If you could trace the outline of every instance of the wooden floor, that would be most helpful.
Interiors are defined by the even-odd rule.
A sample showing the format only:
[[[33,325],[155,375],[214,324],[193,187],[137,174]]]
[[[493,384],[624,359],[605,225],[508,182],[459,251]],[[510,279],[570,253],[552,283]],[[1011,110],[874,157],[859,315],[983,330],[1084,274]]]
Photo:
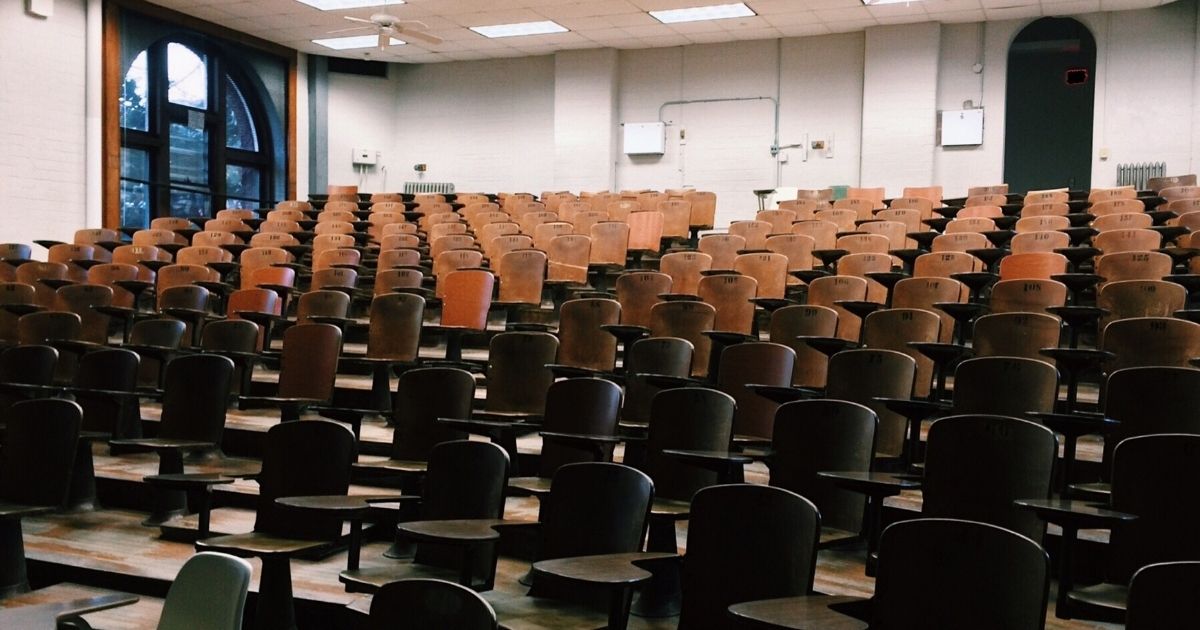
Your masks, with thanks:
[[[191,544],[162,540],[158,529],[141,526],[145,512],[104,508],[93,511],[25,519],[24,524],[26,554],[32,561],[72,569],[96,576],[95,582],[105,582],[104,576],[126,576],[165,586],[194,551]],[[497,588],[486,595],[507,625],[515,629],[564,628],[594,628],[604,626],[604,614],[564,617],[534,612],[518,579],[528,570],[528,562],[502,556],[498,567]],[[337,577],[347,561],[345,551],[318,561],[294,560],[292,564],[294,592],[298,599],[363,609],[369,606],[369,597],[345,593]],[[874,581],[864,575],[863,550],[823,551],[818,560],[816,588],[819,592],[838,595],[870,596]],[[94,445],[95,468],[101,482],[137,483],[143,476],[157,472],[157,457],[152,454],[110,455],[106,445]],[[113,629],[155,628],[162,600],[145,596],[138,605],[89,615],[85,618],[95,627]],[[253,514],[250,510],[226,507],[213,511],[213,531],[224,533],[241,533],[253,529]],[[270,411],[230,411],[227,426],[231,430],[263,432],[279,421]],[[245,472],[257,469],[259,462],[239,457],[188,465],[188,472],[215,471]],[[535,521],[538,510],[535,499],[509,498],[505,518]],[[381,419],[369,419],[363,424],[362,439],[381,447],[391,442],[391,431]],[[363,568],[383,567],[396,562],[381,555],[389,544],[375,541],[363,547]],[[1118,626],[1055,620],[1051,603],[1046,627],[1057,629],[1111,628]],[[912,492],[888,500],[887,506],[898,509],[920,511],[920,492]],[[630,628],[674,628],[677,620],[632,618]],[[1080,460],[1100,460],[1101,444],[1095,440],[1082,440],[1079,449]],[[216,488],[219,493],[256,494],[258,486],[249,480]],[[747,482],[766,483],[767,471],[761,463],[747,467]],[[364,377],[339,377],[339,387],[368,388],[370,380]],[[520,451],[534,451],[541,447],[536,434],[519,441]],[[143,410],[143,418],[156,420],[160,410],[149,404]],[[681,551],[686,547],[686,521],[677,530]],[[377,488],[354,486],[352,493],[379,492]],[[256,569],[251,591],[257,591],[258,560],[250,560]],[[273,381],[275,375],[269,372],[256,375],[258,380]]]

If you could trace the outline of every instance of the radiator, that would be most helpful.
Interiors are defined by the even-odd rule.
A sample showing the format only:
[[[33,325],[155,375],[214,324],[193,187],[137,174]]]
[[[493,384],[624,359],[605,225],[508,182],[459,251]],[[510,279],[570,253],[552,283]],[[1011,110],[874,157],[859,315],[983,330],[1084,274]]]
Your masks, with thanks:
[[[424,193],[437,194],[453,194],[455,190],[454,184],[446,182],[405,182],[403,192],[407,194],[420,194]]]
[[[1138,190],[1144,190],[1148,188],[1148,180],[1155,177],[1164,177],[1166,168],[1165,162],[1155,162],[1151,163],[1130,163],[1117,165],[1117,186],[1133,185]]]

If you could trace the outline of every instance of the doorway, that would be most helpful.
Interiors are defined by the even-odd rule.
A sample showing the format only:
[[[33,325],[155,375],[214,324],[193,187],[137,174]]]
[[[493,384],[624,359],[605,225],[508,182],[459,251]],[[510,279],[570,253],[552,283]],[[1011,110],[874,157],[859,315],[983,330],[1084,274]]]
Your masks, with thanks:
[[[1026,26],[1013,41],[1008,53],[1004,172],[1005,180],[1014,192],[1065,187],[1075,190],[1090,188],[1095,84],[1096,44],[1093,36],[1083,24],[1071,18],[1041,18]]]

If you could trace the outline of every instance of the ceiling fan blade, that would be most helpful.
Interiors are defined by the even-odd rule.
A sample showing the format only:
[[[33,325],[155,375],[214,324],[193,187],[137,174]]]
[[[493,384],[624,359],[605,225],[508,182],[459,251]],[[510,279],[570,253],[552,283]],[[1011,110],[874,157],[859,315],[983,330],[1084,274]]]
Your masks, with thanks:
[[[368,30],[372,28],[371,26],[362,26],[358,27],[352,27],[343,29],[339,29],[327,32],[327,34],[332,34],[350,32],[364,30]]]
[[[420,31],[403,29],[400,33],[402,38],[413,39],[425,42],[433,45],[437,45],[443,43],[442,39],[437,37]]]
[[[394,23],[401,28],[406,29],[429,30],[428,25],[423,22],[414,20],[401,20]]]
[[[368,19],[360,18],[352,16],[343,16],[345,20],[362,23],[369,24],[374,24],[374,22]]]

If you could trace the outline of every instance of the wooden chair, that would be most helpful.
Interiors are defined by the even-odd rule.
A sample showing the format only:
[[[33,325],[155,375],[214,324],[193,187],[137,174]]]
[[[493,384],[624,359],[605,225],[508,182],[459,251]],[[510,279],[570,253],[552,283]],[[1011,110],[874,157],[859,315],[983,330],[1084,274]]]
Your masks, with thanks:
[[[1070,205],[1065,201],[1059,202],[1046,202],[1026,203],[1021,210],[1021,218],[1040,217],[1047,217],[1051,216],[1064,217],[1070,213]]]
[[[166,364],[163,380],[162,412],[156,437],[117,439],[110,442],[113,446],[156,451],[159,460],[158,475],[175,475],[184,473],[184,453],[217,452],[221,443],[226,420],[226,405],[234,368],[233,362],[228,358],[214,354],[199,354],[179,357]],[[179,490],[161,489],[157,493],[154,511],[142,524],[158,526],[174,515],[184,512],[187,504],[185,494]],[[208,514],[201,516],[201,531],[206,531]],[[153,487],[155,477],[143,479]]]
[[[552,285],[559,284],[571,286],[581,286],[587,283],[588,262],[590,257],[591,241],[590,236],[573,234],[555,236],[546,247],[548,261],[546,282]]]
[[[809,284],[808,304],[833,308],[837,313],[838,329],[836,334],[838,338],[857,343],[860,338],[861,318],[837,303],[845,301],[865,301],[867,297],[868,284],[865,278],[846,276],[831,276],[816,279]]]
[[[628,430],[644,430],[651,417],[653,401],[659,392],[673,387],[672,378],[665,382],[658,377],[688,377],[691,371],[694,350],[691,343],[684,339],[671,337],[651,337],[637,340],[631,346],[628,353],[628,362],[624,375],[625,390],[621,413],[621,428]],[[640,443],[632,442],[626,445],[623,463],[640,468],[645,459],[644,449],[639,450]]]
[[[334,290],[314,290],[301,295],[297,304],[295,324],[300,325],[318,323],[332,324],[341,328],[348,320],[348,312],[350,305],[350,298],[346,293]]]
[[[746,238],[740,235],[731,233],[729,234],[711,234],[701,237],[698,243],[699,252],[708,256],[711,262],[709,268],[724,270],[733,270],[733,264],[739,252],[747,249]]]
[[[487,312],[492,304],[492,289],[497,280],[490,271],[478,270],[450,271],[443,280],[444,292],[442,299],[442,317],[436,329],[444,331],[446,336],[446,360],[455,361],[462,361],[462,337],[470,331],[481,331],[487,329]]]
[[[80,316],[74,313],[59,311],[43,311],[30,313],[19,317],[17,324],[17,342],[22,345],[52,344],[60,340],[70,341],[79,339],[82,327]]]
[[[1126,252],[1148,252],[1160,247],[1162,239],[1160,233],[1147,229],[1117,229],[1102,232],[1093,237],[1092,244],[1106,254]]]
[[[202,336],[200,346],[203,352],[223,356],[233,361],[235,369],[230,384],[230,393],[235,400],[237,396],[248,395],[255,365],[258,359],[261,348],[260,331],[258,326],[252,322],[233,319],[228,319],[207,325]],[[121,435],[117,437],[134,437]]]
[[[831,480],[819,476],[818,472],[831,470],[869,472],[873,467],[877,418],[871,409],[856,403],[834,400],[804,400],[787,403],[779,407],[775,417],[772,439],[772,453],[769,459],[770,485],[792,491],[811,500],[821,513],[821,546],[825,547],[859,538],[863,530],[866,504],[863,495],[837,487]]]
[[[836,335],[838,316],[837,312],[831,308],[814,305],[795,305],[783,307],[772,313],[769,331],[769,340],[773,343],[781,344],[792,348],[796,355],[791,385],[803,387],[825,388],[828,356],[796,338],[801,336],[818,337],[832,337]]]
[[[579,375],[579,369],[585,372],[611,372],[615,367],[617,339],[603,331],[603,327],[620,322],[621,304],[615,300],[596,298],[568,300],[561,307],[558,334],[560,342],[556,364],[550,368],[558,375]]]
[[[873,215],[874,210],[882,206],[882,203],[877,204],[876,200],[861,198],[845,198],[834,201],[832,208],[842,210],[850,210],[856,213],[856,220],[869,220]]]
[[[770,440],[778,403],[758,395],[746,386],[752,384],[786,387],[791,385],[796,353],[788,346],[773,343],[753,342],[734,345],[725,349],[720,358],[721,364],[716,384],[716,388],[732,396],[737,404],[733,422],[734,434]]]
[[[262,406],[279,408],[282,422],[298,420],[303,411],[312,405],[328,404],[332,398],[342,340],[341,330],[330,324],[314,324],[294,325],[284,333],[283,349],[280,361],[279,381],[276,396],[245,396],[238,400],[243,409]]]
[[[1039,360],[1045,360],[1040,349],[1058,346],[1062,328],[1060,321],[1055,316],[1028,312],[1009,312],[985,315],[975,320],[973,334],[973,354],[977,357],[1008,356]]]
[[[1127,630],[1161,630],[1185,626],[1189,620],[1197,618],[1200,613],[1196,600],[1190,596],[1200,579],[1200,561],[1181,561],[1150,564],[1137,570],[1130,581],[1125,626]]]
[[[955,326],[955,319],[947,312],[937,307],[937,304],[965,302],[968,296],[968,290],[963,284],[956,280],[940,277],[916,277],[901,279],[892,289],[892,307],[900,309],[921,309],[934,312],[940,319],[938,342],[949,343],[953,337]]]
[[[131,309],[135,306],[133,293],[121,286],[121,283],[138,280],[141,276],[141,271],[137,266],[124,263],[107,263],[92,267],[88,272],[88,284],[105,286],[112,290],[113,296],[111,301],[112,305]]]
[[[757,284],[755,294],[752,299],[754,303],[770,310],[784,306],[792,302],[784,297],[787,285],[789,260],[784,254],[768,253],[752,253],[739,255],[735,260],[733,270],[743,275],[754,278]]]
[[[648,212],[632,212],[626,220],[629,227],[628,249],[636,261],[646,253],[659,253],[663,236],[663,214],[656,211]]]
[[[494,304],[509,307],[510,319],[514,314],[513,308],[517,306],[537,308],[541,306],[547,263],[547,255],[542,251],[529,249],[506,252],[497,262],[497,277],[499,284],[498,298]]]
[[[674,287],[674,277],[667,272],[637,271],[619,275],[616,284],[616,298],[620,306],[620,325],[643,327],[648,330],[651,325],[651,314],[653,307],[661,301],[658,296],[672,291]],[[667,259],[677,254],[668,254],[661,259],[665,265]]]
[[[710,254],[704,252],[680,251],[665,254],[660,260],[659,272],[668,275],[671,280],[668,290],[661,293],[670,293],[678,295],[697,295],[698,287],[703,272],[712,268],[713,258]],[[704,236],[700,241],[702,247],[711,236]],[[734,268],[731,261],[729,269]]]
[[[685,630],[729,628],[730,624],[726,611],[731,605],[754,600],[805,595],[812,589],[821,524],[817,509],[810,501],[795,493],[779,488],[740,484],[707,488],[697,493],[693,500],[687,540],[688,553],[683,563],[682,584],[683,596],[679,628]],[[756,533],[751,536],[745,535],[747,525]]]
[[[840,230],[836,223],[823,220],[798,221],[792,228],[792,233],[811,237],[814,241],[814,249],[832,249],[836,247],[837,234]]]
[[[541,432],[543,443],[540,455],[537,459],[536,475],[529,477],[515,477],[509,480],[510,492],[542,496],[551,490],[551,480],[563,465],[581,462],[608,462],[612,460],[613,446],[620,441],[615,435],[621,400],[621,389],[614,383],[605,379],[573,378],[555,382],[547,389]]]
[[[93,308],[97,306],[109,306],[113,299],[113,290],[107,286],[90,284],[77,284],[60,287],[57,291],[57,310],[72,312],[80,316],[81,322],[80,340],[96,344],[106,344],[108,340],[109,317]]]
[[[0,598],[30,591],[21,525],[22,517],[51,513],[65,506],[70,488],[73,465],[76,459],[82,414],[80,407],[73,402],[59,399],[44,399],[18,402],[8,411],[3,441],[4,457],[0,459],[0,546]]]
[[[1070,238],[1066,233],[1055,231],[1032,231],[1030,232],[1018,232],[1009,243],[1010,250],[1014,254],[1048,252],[1053,252],[1070,246]]]
[[[689,504],[696,492],[719,483],[719,472],[688,464],[664,452],[676,450],[717,453],[728,450],[733,436],[733,418],[737,402],[728,394],[707,388],[685,387],[659,391],[654,397],[649,410],[644,460],[640,467],[654,482],[655,495],[650,514],[647,550],[678,553],[675,522],[689,519]]]
[[[390,423],[395,426],[387,460],[355,463],[354,468],[355,476],[366,479],[390,476],[419,474],[424,472],[433,451],[438,444],[466,438],[463,432],[439,423],[438,418],[465,418],[470,416],[475,388],[474,376],[465,370],[447,367],[422,367],[404,371],[400,376],[395,395],[395,403],[390,410]]]
[[[1118,213],[1100,216],[1093,220],[1089,226],[1092,229],[1101,234],[1114,231],[1140,230],[1149,228],[1153,222],[1153,218],[1142,212]]]
[[[691,211],[689,221],[689,226],[693,232],[706,229],[712,229],[715,224],[717,198],[715,193],[702,191],[688,191],[683,198],[691,203]]]
[[[77,283],[86,281],[87,268],[95,264],[102,262],[95,259],[94,247],[90,245],[64,244],[58,244],[49,248],[47,255],[47,262],[63,264],[67,266],[67,273],[65,279]]]
[[[768,237],[766,246],[769,251],[787,256],[787,270],[789,274],[793,272],[813,269],[814,263],[812,252],[815,247],[815,240],[809,236],[798,234],[779,234]],[[799,281],[793,278],[789,278],[789,284]]]
[[[485,442],[462,440],[451,440],[432,445],[427,452],[428,467],[422,482],[420,511],[417,520],[407,522],[403,527],[413,528],[442,521],[482,520],[493,521],[503,517],[505,498],[504,491],[510,468],[509,456],[498,446]],[[374,592],[396,580],[416,577],[454,579],[464,587],[491,590],[495,578],[496,546],[494,542],[475,545],[468,549],[462,546],[442,543],[430,538],[416,538],[416,548],[411,562],[395,563],[377,568],[363,569],[353,566],[340,574],[339,578],[350,592]]]
[[[1019,312],[1044,313],[1048,307],[1062,306],[1066,303],[1067,287],[1061,283],[1054,280],[1042,279],[1022,279],[1020,280],[1002,280],[994,285],[991,290],[989,305],[993,313]]]
[[[369,312],[368,336],[366,352],[364,356],[343,355],[340,360],[341,367],[359,366],[368,367],[372,373],[372,406],[384,413],[391,411],[390,375],[399,368],[411,367],[419,360],[419,345],[426,301],[421,296],[401,293],[378,295],[372,300]]]
[[[688,301],[659,302],[651,308],[650,332],[652,337],[675,337],[684,339],[693,345],[694,351],[691,372],[692,377],[703,377],[708,374],[711,349],[711,342],[704,332],[713,330],[716,310],[712,305],[701,302]]]
[[[1029,253],[1027,254],[1015,254],[1002,258],[1000,262],[1000,280],[1050,280],[1051,276],[1066,273],[1067,261],[1065,256],[1055,253]]]
[[[1186,525],[1196,517],[1196,505],[1182,500],[1171,489],[1196,479],[1194,456],[1200,446],[1200,435],[1158,434],[1128,438],[1117,444],[1112,461],[1112,483],[1110,500],[1097,506],[1081,503],[1021,502],[1039,516],[1063,528],[1063,554],[1060,558],[1059,588],[1056,615],[1062,618],[1077,618],[1116,623],[1125,621],[1129,582],[1138,569],[1157,563],[1200,560],[1197,546]],[[1071,560],[1080,527],[1110,529],[1108,565],[1102,568],[1104,582],[1092,586],[1076,587],[1074,565],[1061,559]]]
[[[735,221],[729,225],[728,230],[730,234],[741,236],[746,240],[745,249],[754,250],[760,250],[765,249],[766,244],[766,240],[772,233],[772,225],[764,221]]]
[[[1128,251],[1120,253],[1115,253],[1100,255],[1094,262],[1096,274],[1104,278],[1105,282],[1098,284],[1098,290],[1102,290],[1108,282],[1127,280],[1161,280],[1172,271],[1173,264],[1169,255],[1160,252],[1146,251]]]
[[[750,276],[723,274],[702,277],[698,284],[697,293],[701,300],[712,305],[716,310],[713,331],[732,332],[742,335],[751,335],[754,313],[754,305],[750,300],[756,296],[758,283]]]
[[[965,252],[976,249],[986,249],[992,245],[983,234],[976,232],[959,232],[957,233],[946,233],[936,236],[931,243],[931,249],[932,253],[953,252]]]
[[[1200,324],[1173,318],[1147,317],[1138,317],[1113,321],[1102,330],[1102,348],[1116,355],[1106,365],[1106,370],[1113,371],[1129,367],[1154,366],[1168,366],[1187,367],[1189,358],[1200,356]]]
[[[0,346],[9,345],[17,343],[17,324],[19,317],[23,314],[36,311],[41,308],[34,303],[36,292],[35,286],[14,282],[0,283]],[[14,310],[9,310],[10,306]]]
[[[938,341],[941,322],[937,314],[929,310],[892,308],[873,312],[865,318],[862,339],[864,347],[898,351],[911,357],[916,362],[916,370],[913,384],[912,397],[928,398],[932,385],[934,362],[913,347],[913,343],[933,343]]]
[[[339,519],[318,515],[300,519],[283,507],[276,504],[276,499],[295,496],[346,495],[349,484],[351,463],[355,456],[355,440],[353,434],[343,426],[327,421],[315,420],[272,426],[267,433],[261,472],[258,476],[259,490],[254,532],[209,538],[196,543],[197,549],[217,551],[244,557],[258,556],[263,560],[256,614],[256,627],[295,627],[295,612],[292,600],[290,559],[293,555],[319,547],[338,537],[341,526]]]
[[[460,270],[479,270],[483,263],[483,253],[476,250],[451,250],[442,253],[434,259],[432,272],[436,281],[435,288],[435,297],[444,298],[447,292],[446,281],[451,274]]]
[[[1114,282],[1106,282],[1097,295],[1096,306],[1106,310],[1107,314],[1101,316],[1098,326],[1101,331],[1112,321],[1134,317],[1170,317],[1183,308],[1187,298],[1187,292],[1182,286],[1169,282],[1157,280],[1123,280]]]
[[[900,628],[973,626],[982,618],[995,627],[1016,630],[1040,630],[1044,628],[1050,576],[1048,556],[1038,543],[1002,527],[973,521],[944,518],[921,518],[894,524],[884,531],[880,544],[877,584],[871,612],[872,624]],[[947,601],[937,606],[921,605],[922,598],[935,593]],[[961,551],[968,548],[979,552],[966,554]]]
[[[408,628],[412,630],[434,630],[451,627],[462,630],[493,630],[497,628],[496,613],[487,601],[470,589],[445,580],[413,578],[400,580],[386,584],[379,589],[371,599],[370,610],[365,627],[370,630],[391,630],[395,628]]]
[[[615,221],[602,221],[593,225],[590,229],[591,249],[589,256],[589,268],[599,272],[595,287],[597,291],[605,291],[607,287],[605,280],[607,272],[625,268],[630,238],[630,226],[626,223]]]
[[[908,397],[911,393],[916,370],[916,362],[905,354],[889,350],[869,349],[846,350],[833,355],[829,360],[828,383],[824,394],[827,399],[847,401],[865,405],[877,414],[879,421],[875,443],[876,456],[896,457],[903,453],[906,423],[904,417],[888,409],[885,404],[875,399],[883,397]]]
[[[489,345],[487,373],[487,397],[482,410],[476,410],[476,416],[516,420],[541,416],[545,407],[547,390],[554,381],[553,373],[545,366],[555,361],[559,345],[558,338],[546,332],[503,332],[494,336]],[[514,459],[513,466],[518,465]]]
[[[550,626],[560,619],[562,602],[578,602],[583,593],[555,578],[553,571],[560,567],[570,572],[579,563],[634,560],[638,558],[646,528],[646,518],[653,493],[653,484],[645,474],[627,466],[608,463],[580,463],[563,466],[555,476],[549,495],[544,498],[538,525],[525,526],[540,529],[538,559],[533,569],[530,600],[498,603],[498,617],[520,616],[539,625]],[[631,592],[628,586],[608,586],[609,627],[618,628],[628,618]],[[573,605],[570,610],[578,612],[581,608]],[[664,558],[661,553],[648,558]]]
[[[56,299],[56,288],[42,282],[43,279],[54,281],[68,279],[68,268],[66,264],[55,262],[43,262],[31,261],[19,265],[16,270],[16,282],[34,287],[35,291],[34,303],[47,309],[52,308]]]

